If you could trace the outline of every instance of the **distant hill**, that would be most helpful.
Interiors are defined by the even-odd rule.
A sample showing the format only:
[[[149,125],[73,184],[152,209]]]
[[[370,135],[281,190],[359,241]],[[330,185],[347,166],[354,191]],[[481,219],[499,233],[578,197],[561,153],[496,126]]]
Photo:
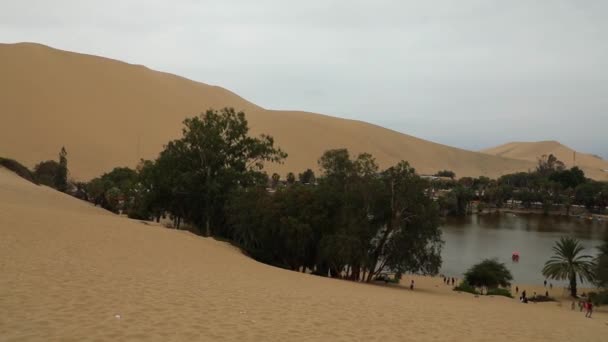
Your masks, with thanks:
[[[290,155],[283,165],[270,165],[267,171],[285,174],[290,171],[300,172],[308,168],[317,169],[317,160],[326,149],[346,147],[354,154],[368,152],[374,155],[381,167],[388,167],[401,160],[407,160],[421,173],[430,174],[443,169],[454,170],[457,177],[482,175],[493,177],[517,171],[524,171],[534,167],[534,161],[512,159],[459,149],[427,141],[368,123],[305,112],[268,110],[254,104],[223,88],[197,82],[178,76],[106,58],[58,50],[39,44],[21,43],[17,44],[0,44],[0,113],[2,121],[0,128],[0,156],[17,159],[30,167],[41,160],[56,158],[61,146],[67,146],[71,176],[80,179],[89,179],[116,166],[135,166],[139,158],[154,158],[166,142],[181,135],[182,120],[211,108],[230,106],[246,111],[253,134],[266,133],[274,137],[277,144]]]
[[[577,166],[582,169],[588,177],[600,180],[608,180],[608,162],[595,155],[578,152],[556,141],[540,141],[536,142],[513,142],[480,151],[492,155],[527,161],[535,162],[543,155],[553,154],[568,167]]]

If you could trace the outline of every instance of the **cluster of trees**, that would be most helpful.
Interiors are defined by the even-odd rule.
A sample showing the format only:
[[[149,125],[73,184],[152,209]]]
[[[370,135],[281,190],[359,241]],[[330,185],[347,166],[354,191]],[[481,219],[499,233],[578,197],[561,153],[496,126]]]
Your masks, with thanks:
[[[516,203],[520,206],[527,209],[538,206],[546,213],[556,210],[564,210],[568,215],[573,205],[583,206],[590,212],[602,213],[608,205],[608,183],[596,181],[586,178],[583,171],[577,167],[566,169],[563,164],[553,155],[540,157],[536,170],[529,172],[520,172],[502,176],[495,181],[483,176],[478,178],[464,177],[454,181],[438,180],[430,181],[434,190],[444,190],[445,194],[437,197],[443,214],[462,216],[473,211],[471,203],[474,200],[478,202],[477,210],[482,211],[486,208],[503,208],[509,203]]]
[[[264,162],[280,162],[287,156],[269,136],[250,137],[244,113],[225,108],[219,111],[209,110],[200,116],[184,120],[183,137],[168,143],[156,160],[142,160],[136,170],[117,168],[79,187],[82,191],[81,197],[115,212],[123,212],[134,218],[157,220],[168,214],[177,229],[186,224],[197,229],[200,234],[232,240],[253,257],[267,263],[295,270],[307,270],[317,274],[369,282],[386,270],[399,274],[406,272],[436,274],[441,264],[440,252],[442,245],[437,204],[426,194],[428,183],[417,175],[407,162],[402,162],[381,172],[372,155],[362,154],[352,159],[346,149],[329,150],[318,160],[322,175],[318,178],[310,168],[299,174],[289,173],[283,183],[277,173],[269,177],[263,170]]]
[[[363,281],[371,281],[381,273],[389,270],[399,275],[405,272],[418,272],[426,274],[436,274],[441,264],[440,252],[442,245],[437,206],[426,194],[426,184],[405,161],[380,172],[372,155],[362,153],[352,160],[346,149],[337,149],[325,152],[318,162],[323,175],[317,179],[317,185],[295,183],[270,194],[262,188],[255,190],[241,188],[234,193],[228,207],[228,226],[227,237],[236,241],[259,260],[295,270],[311,270],[317,274]]]

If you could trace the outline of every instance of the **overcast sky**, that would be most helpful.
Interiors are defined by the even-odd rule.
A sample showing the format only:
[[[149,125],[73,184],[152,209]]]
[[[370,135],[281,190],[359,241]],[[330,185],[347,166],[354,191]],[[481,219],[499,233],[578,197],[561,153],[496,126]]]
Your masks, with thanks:
[[[558,140],[579,150],[608,157],[608,0],[557,0],[535,1],[502,0],[388,1],[321,0],[163,1],[1,0],[0,5],[0,42],[34,41],[63,49],[101,55],[147,66],[227,88],[263,107],[274,109],[296,109],[367,121],[433,141],[474,150],[513,141]]]

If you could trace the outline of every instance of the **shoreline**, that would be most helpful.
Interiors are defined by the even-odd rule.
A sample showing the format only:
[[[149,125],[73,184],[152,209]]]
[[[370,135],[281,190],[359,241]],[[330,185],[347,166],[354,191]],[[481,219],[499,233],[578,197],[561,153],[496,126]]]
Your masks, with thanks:
[[[532,209],[510,208],[498,208],[494,209],[487,209],[481,212],[475,212],[468,215],[489,215],[499,213],[509,213],[523,215],[531,215],[554,216],[583,219],[597,222],[608,222],[608,214],[580,213],[572,213],[568,214],[564,211],[550,211],[546,213],[541,209]]]

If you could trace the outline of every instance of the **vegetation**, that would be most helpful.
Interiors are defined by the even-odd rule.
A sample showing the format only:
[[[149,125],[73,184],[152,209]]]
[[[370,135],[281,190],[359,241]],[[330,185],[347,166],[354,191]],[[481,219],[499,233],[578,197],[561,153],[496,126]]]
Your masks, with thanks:
[[[528,209],[538,209],[547,214],[556,211],[564,211],[569,215],[573,206],[584,206],[586,211],[594,213],[604,213],[608,204],[608,182],[600,182],[585,178],[584,172],[577,167],[566,169],[562,163],[554,155],[540,157],[537,168],[531,172],[521,172],[505,175],[495,180],[484,177],[475,178],[465,177],[458,180],[435,179],[430,181],[430,189],[437,199],[442,213],[445,215],[462,216],[472,212],[471,204],[474,200],[481,209],[500,209],[506,207]]]
[[[417,175],[407,162],[402,162],[381,172],[373,156],[363,153],[352,159],[346,149],[327,150],[318,160],[322,175],[318,178],[310,168],[296,176],[290,171],[283,186],[277,173],[269,177],[263,171],[264,162],[280,162],[286,157],[269,136],[250,138],[244,113],[228,109],[217,111],[210,110],[198,117],[185,120],[182,137],[167,144],[156,160],[142,160],[136,170],[117,168],[80,187],[84,189],[83,197],[112,211],[126,213],[131,217],[143,219],[157,219],[168,214],[178,229],[183,222],[195,227],[204,235],[231,240],[254,258],[267,263],[294,270],[309,271],[321,275],[369,282],[388,271],[396,273],[397,277],[406,272],[436,274],[441,264],[440,252],[443,244],[439,227],[438,207],[427,193],[428,183]]]
[[[117,167],[110,172],[92,180],[85,186],[86,196],[93,203],[116,213],[122,212],[126,213],[131,217],[138,218],[134,212],[138,209],[136,200],[139,199],[139,176],[136,171],[125,167]]]
[[[67,152],[63,146],[59,154],[59,165],[57,169],[57,173],[55,175],[53,185],[54,183],[54,188],[62,192],[66,192],[68,189],[68,180],[67,153]]]
[[[261,173],[264,162],[280,162],[288,155],[275,147],[272,137],[263,135],[258,138],[249,137],[247,121],[243,112],[237,112],[229,107],[219,111],[209,110],[199,117],[185,119],[182,138],[169,142],[155,161],[146,163],[143,167],[147,178],[142,181],[142,192],[146,194],[146,203],[157,216],[166,211],[179,221],[184,220],[196,225],[207,236],[215,235],[212,230],[225,224],[224,210],[228,195],[237,188],[265,184],[268,177]]]
[[[465,281],[463,281],[452,290],[456,291],[465,292],[477,295],[480,294],[475,287],[471,285]]]
[[[607,235],[602,245],[598,247],[599,253],[595,261],[596,266],[594,271],[595,279],[596,283],[598,287],[608,288],[608,237]]]
[[[503,288],[493,288],[488,290],[485,295],[492,296],[503,296],[511,298],[513,298],[513,297],[510,290]]]
[[[418,272],[426,274],[436,274],[441,263],[440,254],[442,243],[438,226],[437,206],[424,194],[425,183],[407,163],[403,162],[382,172],[378,172],[378,167],[370,154],[362,154],[351,160],[347,149],[328,150],[319,160],[323,175],[316,186],[298,184],[280,189],[275,193],[269,193],[263,190],[239,189],[231,196],[228,208],[229,225],[226,237],[236,241],[255,258],[268,263],[296,270],[308,269],[317,274],[370,282],[386,269],[400,274],[407,272]]]
[[[34,174],[26,167],[20,163],[12,159],[4,158],[0,157],[0,165],[15,173],[19,176],[35,184],[39,184]]]
[[[577,239],[569,237],[563,237],[552,247],[555,254],[550,260],[546,262],[542,272],[544,276],[551,279],[564,280],[569,280],[571,296],[576,298],[577,292],[577,275],[581,282],[594,280],[594,269],[595,265],[590,255],[581,255],[584,248]]]
[[[456,175],[453,171],[447,170],[441,170],[443,171],[439,171],[433,176],[440,177],[445,177],[449,178],[454,179]]]
[[[511,273],[504,264],[495,259],[486,259],[481,262],[473,266],[465,273],[464,278],[465,282],[475,287],[482,288],[494,289],[500,286],[505,287],[509,286],[511,281],[513,278]]]
[[[58,162],[54,160],[46,160],[48,161],[43,161],[37,164],[34,168],[34,175],[39,183],[51,187],[55,188],[55,180],[59,171],[60,166]]]

